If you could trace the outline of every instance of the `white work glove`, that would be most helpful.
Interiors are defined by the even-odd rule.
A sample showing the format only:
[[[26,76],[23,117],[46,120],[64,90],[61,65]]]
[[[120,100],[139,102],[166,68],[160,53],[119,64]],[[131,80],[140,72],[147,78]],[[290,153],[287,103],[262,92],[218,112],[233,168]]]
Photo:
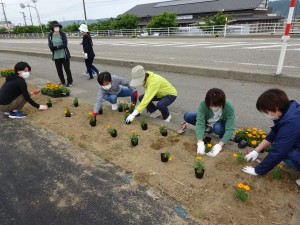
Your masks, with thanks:
[[[254,168],[250,166],[245,166],[242,171],[248,174],[256,176],[259,175],[255,172],[255,168]]]
[[[197,145],[197,155],[204,155],[205,153],[205,146],[203,140],[202,142],[198,142]]]
[[[139,111],[135,109],[126,119],[125,122],[128,123],[133,121],[136,115],[137,116],[139,113]]]
[[[211,151],[207,153],[208,156],[213,157],[214,157],[219,154],[219,153],[222,149],[221,145],[217,144],[215,145],[214,145]]]
[[[255,150],[254,150],[249,153],[250,154],[245,155],[245,159],[248,161],[250,161],[251,159],[252,162],[256,160],[258,156],[259,153]]]
[[[88,59],[88,54],[86,53],[84,53],[84,59]]]
[[[42,110],[47,110],[48,108],[48,106],[46,105],[40,105],[39,109]]]

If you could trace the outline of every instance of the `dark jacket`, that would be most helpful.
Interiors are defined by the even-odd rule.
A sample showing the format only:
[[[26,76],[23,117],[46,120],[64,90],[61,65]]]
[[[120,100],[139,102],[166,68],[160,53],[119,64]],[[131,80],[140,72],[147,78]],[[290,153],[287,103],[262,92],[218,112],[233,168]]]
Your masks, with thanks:
[[[266,140],[273,143],[272,148],[264,160],[255,168],[255,172],[260,175],[266,174],[282,161],[286,159],[291,160],[296,167],[299,172],[300,170],[300,105],[295,101],[290,101],[290,105],[283,113],[280,118],[274,121],[274,126],[271,128],[271,132],[267,135]]]
[[[6,81],[3,85],[0,90],[0,105],[8,105],[20,95],[23,94],[25,100],[33,106],[37,108],[41,106],[32,100],[29,93],[27,89],[27,85],[24,79],[24,78],[17,76],[19,75],[14,74],[7,77],[6,76]]]
[[[52,60],[54,57],[54,52],[55,50],[64,49],[65,53],[65,59],[70,59],[71,57],[69,50],[67,46],[68,43],[66,34],[65,33],[60,31],[60,33],[59,31],[63,44],[59,46],[53,46],[53,42],[52,40],[53,36],[53,32],[50,32],[49,36],[48,34],[48,46],[50,49],[52,53]]]
[[[90,35],[91,34],[85,34],[87,35],[83,35],[83,42],[82,42],[84,53],[87,53],[89,57],[90,59],[90,57],[94,57],[95,55],[93,49],[93,44],[92,39]]]

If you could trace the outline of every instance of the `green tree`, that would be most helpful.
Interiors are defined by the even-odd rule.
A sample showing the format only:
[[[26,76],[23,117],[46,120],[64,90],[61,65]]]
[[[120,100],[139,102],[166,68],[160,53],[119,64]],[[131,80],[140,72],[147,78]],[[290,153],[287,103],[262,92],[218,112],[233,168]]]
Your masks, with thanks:
[[[31,26],[18,26],[14,27],[13,32],[14,34],[27,33],[41,33],[41,31],[40,26],[35,26],[29,25]]]
[[[64,27],[63,26],[63,31],[66,32],[79,32],[78,27],[79,29],[79,25],[75,23],[68,25]]]
[[[148,23],[146,27],[149,28],[162,28],[173,27],[177,27],[178,25],[176,21],[176,17],[177,17],[175,12],[163,12],[163,13],[152,18],[149,23]]]
[[[112,18],[111,18],[107,20],[103,20],[96,22],[98,23],[93,23],[89,25],[89,30],[111,30],[115,29],[116,23],[116,21]]]
[[[115,29],[133,29],[137,28],[138,23],[139,21],[139,17],[133,14],[127,14],[119,16],[118,16],[115,21]]]
[[[7,29],[3,27],[0,28],[0,33],[6,33],[7,31]]]
[[[225,25],[226,17],[226,16],[222,11],[218,11],[217,14],[211,17],[201,19],[204,21],[205,25],[199,25],[202,26],[210,26]],[[229,15],[228,20],[231,18]]]

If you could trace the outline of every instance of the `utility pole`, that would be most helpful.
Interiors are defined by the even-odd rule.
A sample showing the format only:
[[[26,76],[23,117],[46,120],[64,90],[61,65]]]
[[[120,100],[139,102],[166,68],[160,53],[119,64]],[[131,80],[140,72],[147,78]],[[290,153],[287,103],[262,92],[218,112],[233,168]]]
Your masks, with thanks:
[[[1,1],[0,5],[1,4],[2,5],[3,13],[5,21],[6,21],[7,27],[9,33],[10,35],[10,29],[8,21],[6,15],[5,10],[4,6],[5,8],[5,3],[2,2],[2,0]]]
[[[86,11],[85,4],[85,0],[83,0],[83,4],[84,12],[85,21],[86,25],[88,25],[87,20]]]
[[[23,13],[23,17],[25,25],[26,27],[27,25],[26,20],[26,16],[24,12],[20,12],[22,15]]]
[[[33,22],[30,8],[29,3],[27,6],[29,10],[30,18],[32,26],[33,26]]]

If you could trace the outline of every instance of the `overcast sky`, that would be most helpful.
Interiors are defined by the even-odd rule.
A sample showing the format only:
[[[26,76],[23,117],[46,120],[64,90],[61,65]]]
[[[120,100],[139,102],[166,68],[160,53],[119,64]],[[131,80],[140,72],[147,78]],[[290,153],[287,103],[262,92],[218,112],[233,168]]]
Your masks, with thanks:
[[[56,20],[60,21],[71,20],[84,20],[83,4],[83,0],[37,0],[36,4],[42,23],[46,24],[49,21]],[[114,17],[125,12],[136,5],[163,1],[161,0],[85,0],[87,15],[87,19],[98,19],[103,18]],[[34,6],[31,0],[0,0],[6,5],[5,10],[8,21],[10,21],[16,25],[24,25],[24,21],[23,16],[20,12],[25,12],[26,17],[27,25],[31,25],[30,17],[28,7],[23,9],[20,7],[20,3],[28,4]],[[34,8],[30,8],[34,26],[35,25],[38,25],[36,14],[36,10]],[[3,14],[1,6],[0,20],[4,22],[4,17]]]

